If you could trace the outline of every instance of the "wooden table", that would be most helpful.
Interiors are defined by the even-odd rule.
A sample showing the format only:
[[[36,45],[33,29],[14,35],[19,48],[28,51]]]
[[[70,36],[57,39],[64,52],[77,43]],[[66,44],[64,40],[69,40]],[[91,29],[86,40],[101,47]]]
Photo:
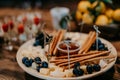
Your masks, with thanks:
[[[0,80],[42,80],[37,78],[36,78],[24,72],[19,66],[16,61],[16,54],[17,50],[12,51],[8,51],[1,48],[0,49]],[[116,49],[118,53],[118,59],[116,63],[111,69],[104,73],[100,75],[90,79],[88,80],[120,80],[120,73],[119,73],[120,71],[120,40],[116,40],[114,41],[110,41],[114,46]],[[54,29],[52,27],[52,25],[50,15],[48,11],[44,10],[41,12],[44,14],[43,17],[44,19],[48,25],[47,29],[50,30]],[[22,13],[22,11],[17,10],[13,10],[12,13],[10,9],[10,12],[9,9],[5,9],[7,10],[3,10],[4,12],[1,12],[0,15],[3,15],[5,13],[7,14],[9,11],[9,14],[7,15],[12,14],[10,15],[16,15],[20,13]],[[16,12],[18,13],[13,13]],[[117,72],[118,70],[119,72]]]

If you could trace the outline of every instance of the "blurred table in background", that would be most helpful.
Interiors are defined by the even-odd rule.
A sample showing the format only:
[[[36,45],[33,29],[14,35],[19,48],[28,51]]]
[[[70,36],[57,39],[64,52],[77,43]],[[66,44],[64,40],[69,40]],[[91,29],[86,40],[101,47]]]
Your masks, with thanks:
[[[0,51],[0,80],[40,80],[42,79],[38,79],[24,72],[19,66],[16,61],[16,54],[17,50],[19,47],[18,45],[14,45],[18,47],[18,48],[12,51],[8,51],[1,48]],[[119,73],[120,71],[120,46],[119,48],[120,44],[120,39],[116,40],[109,40],[114,46],[116,49],[118,53],[118,60],[114,66],[108,71],[106,73],[102,74],[99,76],[89,79],[90,80],[103,80],[101,79],[106,80],[120,80],[120,73]],[[37,11],[42,13],[42,16],[44,20],[47,24],[46,30],[49,32],[53,30],[51,19],[51,17],[49,11],[50,10],[26,10],[28,11],[24,10],[15,9],[11,9],[5,8],[7,9],[0,9],[0,17],[2,17],[8,15],[8,16],[10,15],[14,15],[14,16],[22,13],[25,12]],[[115,72],[118,71],[119,71],[119,72]]]

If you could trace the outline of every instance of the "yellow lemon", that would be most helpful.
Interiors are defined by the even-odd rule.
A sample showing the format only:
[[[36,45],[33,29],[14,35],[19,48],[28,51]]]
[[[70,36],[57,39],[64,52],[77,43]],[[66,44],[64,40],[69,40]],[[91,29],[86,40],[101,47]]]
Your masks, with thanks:
[[[107,25],[109,21],[106,15],[99,15],[96,20],[95,24],[98,25]]]
[[[120,21],[120,9],[116,9],[113,13],[113,19],[116,21]]]
[[[94,1],[96,2],[92,3],[91,7],[92,5],[92,9],[93,8],[97,6],[98,2],[99,1]]]
[[[112,15],[114,11],[112,9],[108,9],[105,13],[105,14],[108,18],[112,18]]]
[[[81,12],[77,10],[75,16],[77,21],[81,21],[82,17],[82,16]]]
[[[96,7],[95,10],[101,13],[104,13],[106,9],[106,5],[102,2],[98,3],[98,1],[96,1],[92,4],[92,8]],[[97,5],[98,4],[100,5]]]
[[[78,9],[79,11],[85,13],[83,12],[88,12],[88,8],[92,7],[91,6],[91,3],[88,1],[80,1],[78,4]]]
[[[94,16],[89,14],[90,13],[84,13],[82,17],[82,21],[87,24],[93,24]]]

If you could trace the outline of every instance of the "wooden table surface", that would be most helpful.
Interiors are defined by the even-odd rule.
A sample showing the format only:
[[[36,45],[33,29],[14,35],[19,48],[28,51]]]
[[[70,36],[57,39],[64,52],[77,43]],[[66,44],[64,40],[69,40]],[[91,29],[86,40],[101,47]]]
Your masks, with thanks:
[[[17,50],[9,51],[8,51],[4,49],[0,48],[0,80],[42,80],[37,78],[36,78],[24,72],[19,66],[16,61],[16,54]],[[100,75],[90,79],[86,79],[89,80],[120,80],[120,39],[116,40],[109,40],[114,46],[116,49],[118,53],[118,59],[116,63],[111,69],[104,73]],[[47,29],[49,30],[53,30],[52,24],[51,22],[51,18],[49,12],[45,10],[42,10],[43,17],[46,22],[48,25]],[[1,8],[0,12],[0,16],[11,15],[16,15],[23,12],[24,10],[23,11],[15,10],[14,9],[11,13],[11,10],[7,9],[3,10],[5,9],[2,10]],[[18,13],[13,13],[16,12]],[[5,13],[7,14],[4,14]]]

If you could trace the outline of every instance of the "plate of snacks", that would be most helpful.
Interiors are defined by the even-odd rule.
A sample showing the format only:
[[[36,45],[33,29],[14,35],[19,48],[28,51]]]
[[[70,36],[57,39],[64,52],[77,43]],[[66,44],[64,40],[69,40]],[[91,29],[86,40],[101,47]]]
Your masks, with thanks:
[[[96,32],[92,31],[91,31],[87,34],[75,32],[67,32],[64,30],[60,30],[55,32],[54,32],[53,36],[51,36],[45,33],[39,33],[36,38],[28,41],[21,46],[18,51],[16,56],[19,66],[27,73],[39,78],[43,79],[54,80],[58,79],[59,80],[74,80],[87,79],[96,76],[105,72],[111,68],[115,63],[117,56],[117,52],[113,45],[108,41],[104,39],[98,37],[97,39],[96,36]]]

